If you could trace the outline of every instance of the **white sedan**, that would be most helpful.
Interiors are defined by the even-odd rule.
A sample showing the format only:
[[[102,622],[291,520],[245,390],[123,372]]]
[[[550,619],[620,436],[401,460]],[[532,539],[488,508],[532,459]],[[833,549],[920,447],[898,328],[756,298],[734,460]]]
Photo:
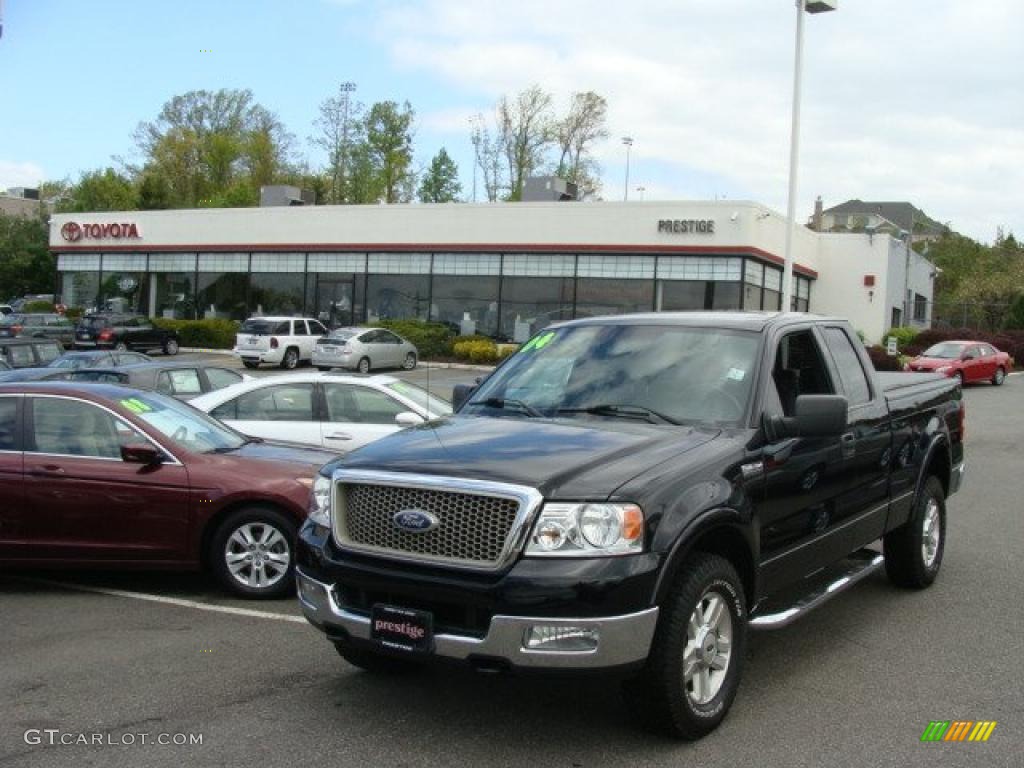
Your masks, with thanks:
[[[246,435],[322,447],[345,453],[403,428],[452,413],[451,403],[415,385],[387,375],[365,377],[332,373],[309,372],[262,378],[233,385],[190,400],[191,405],[211,415]]]

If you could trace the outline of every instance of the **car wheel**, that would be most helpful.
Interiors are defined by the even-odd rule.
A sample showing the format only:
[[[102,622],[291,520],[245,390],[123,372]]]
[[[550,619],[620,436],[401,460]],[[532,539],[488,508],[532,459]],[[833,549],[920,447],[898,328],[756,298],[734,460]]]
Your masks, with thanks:
[[[294,578],[294,546],[296,527],[293,521],[278,511],[266,508],[253,507],[240,510],[228,516],[213,535],[208,554],[209,562],[222,584],[229,590],[241,596],[253,598],[271,598],[284,596],[292,589]]]
[[[243,364],[246,368],[251,369],[256,369],[259,367],[259,363],[254,361],[250,361],[242,360]]]
[[[120,352],[128,351],[128,347],[126,343],[122,341],[118,341],[114,346],[114,350]]]
[[[299,353],[297,349],[293,347],[289,347],[285,352],[279,367],[288,370],[293,370],[298,366],[299,360]]]
[[[412,370],[416,368],[417,362],[417,357],[415,353],[409,352],[405,357],[402,367],[405,370]]]
[[[411,660],[399,658],[379,653],[363,648],[355,647],[345,642],[337,642],[334,647],[346,662],[365,671],[378,674],[397,674],[413,672],[422,669],[422,665]]]
[[[745,649],[747,621],[744,591],[734,566],[722,556],[697,552],[683,567],[662,610],[648,659],[641,674],[623,685],[629,709],[646,726],[688,740],[700,738],[715,729],[725,717],[738,691]]]
[[[176,355],[179,350],[179,343],[174,339],[167,339],[163,345],[163,351],[165,355],[172,356]]]
[[[371,368],[371,363],[368,357],[364,357],[359,360],[357,366],[357,370],[359,373],[366,374],[370,372]]]
[[[1006,370],[1002,367],[998,367],[992,379],[992,384],[996,386],[1000,386],[1004,383],[1006,376]]]
[[[919,589],[926,587],[933,583],[938,573],[943,558],[946,526],[945,488],[937,477],[929,475],[917,499],[912,516],[906,523],[885,535],[883,542],[883,551],[886,570],[890,580],[897,586]]]
[[[325,372],[329,371],[332,369],[328,366],[317,366],[318,371]]]

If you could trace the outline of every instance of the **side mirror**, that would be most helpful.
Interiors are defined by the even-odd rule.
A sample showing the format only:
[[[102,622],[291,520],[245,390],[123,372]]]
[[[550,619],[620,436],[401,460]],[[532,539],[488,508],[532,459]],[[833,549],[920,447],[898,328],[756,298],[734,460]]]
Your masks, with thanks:
[[[838,436],[847,429],[848,403],[846,397],[835,395],[803,395],[796,398],[795,407],[795,415],[791,417],[773,416],[766,419],[765,427],[769,440],[777,440],[789,437],[821,437]]]
[[[417,413],[410,411],[398,413],[395,417],[395,423],[402,427],[408,427],[417,425],[423,423],[425,420]]]
[[[470,397],[477,387],[477,384],[458,384],[453,387],[452,402],[453,410],[458,411],[461,407]]]
[[[153,445],[142,443],[135,444],[121,445],[120,450],[122,460],[128,463],[135,463],[149,466],[158,464],[163,461],[163,454]]]

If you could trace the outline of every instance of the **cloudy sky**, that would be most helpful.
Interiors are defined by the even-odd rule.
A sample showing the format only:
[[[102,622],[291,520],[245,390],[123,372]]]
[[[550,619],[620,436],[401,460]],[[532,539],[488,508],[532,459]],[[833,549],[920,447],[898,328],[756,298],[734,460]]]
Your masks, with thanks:
[[[598,146],[606,199],[622,199],[626,154],[620,138],[632,136],[630,198],[661,199],[751,199],[785,212],[795,24],[793,0],[635,0],[631,3],[565,0],[289,0],[232,2],[105,0],[1,0],[4,13],[0,52],[0,187],[28,185],[135,158],[131,134],[139,121],[153,118],[167,98],[191,89],[248,88],[296,134],[298,151],[316,165],[323,159],[307,142],[319,102],[346,80],[357,82],[360,101],[409,100],[417,112],[416,151],[421,166],[443,145],[459,162],[465,194],[471,197],[473,173],[468,121],[477,112],[489,113],[499,97],[538,83],[564,104],[573,91],[594,90],[608,99],[610,139]],[[934,218],[982,241],[991,241],[1000,227],[1024,236],[1024,52],[1024,17],[1018,0],[841,0],[838,12],[807,16],[798,214],[806,217],[820,194],[828,207],[850,198],[913,201]]]

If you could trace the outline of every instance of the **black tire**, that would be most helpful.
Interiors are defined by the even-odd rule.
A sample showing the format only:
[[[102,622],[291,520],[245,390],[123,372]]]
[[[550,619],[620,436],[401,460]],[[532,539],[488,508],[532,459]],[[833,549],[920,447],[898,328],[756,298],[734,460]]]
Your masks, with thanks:
[[[936,476],[928,476],[917,499],[910,519],[903,525],[886,534],[883,540],[883,548],[886,571],[892,583],[901,587],[919,589],[927,587],[933,583],[941,566],[944,550],[946,526],[946,510],[944,487]]]
[[[113,349],[119,352],[123,352],[128,350],[128,345],[123,341],[119,341],[114,345]]]
[[[254,361],[250,361],[242,360],[243,364],[246,368],[251,369],[259,369],[259,363]]]
[[[416,367],[418,362],[416,353],[412,352],[408,352],[405,358],[402,365],[402,370],[414,370]]]
[[[263,507],[246,507],[233,512],[224,520],[211,537],[207,558],[210,568],[225,588],[242,597],[260,599],[284,597],[292,590],[294,582],[296,525],[292,519],[275,509]],[[245,540],[258,543],[261,539],[267,543],[264,551],[250,547],[246,552]],[[279,557],[282,553],[288,559],[283,569],[278,565],[264,565],[270,563],[281,563]],[[234,556],[249,554],[249,559],[239,563]],[[262,574],[268,583],[258,584]],[[235,561],[234,572],[229,564],[229,559]],[[278,555],[277,559],[257,555]]]
[[[411,660],[394,657],[351,645],[345,642],[336,642],[335,647],[340,656],[348,663],[370,673],[391,675],[412,673],[421,670],[423,665]]]
[[[369,357],[363,357],[358,361],[357,366],[357,372],[364,374],[368,374],[371,369],[371,363]]]
[[[994,386],[1001,386],[1005,381],[1006,375],[1006,371],[1004,367],[999,366],[993,376],[991,381]]]
[[[624,692],[630,711],[646,727],[686,740],[695,740],[713,731],[723,720],[732,704],[739,686],[746,644],[747,614],[742,583],[733,565],[720,555],[696,552],[682,567],[669,596],[664,603],[649,656],[641,674],[624,684]],[[702,693],[697,682],[705,680],[699,671],[687,682],[684,657],[690,655],[695,668],[702,668],[704,654],[709,653],[711,659],[719,660],[727,649],[727,657],[718,679],[712,679],[710,668],[704,684],[710,687]],[[723,643],[725,632],[720,635],[708,627],[723,625],[711,620],[699,627],[693,638],[689,637],[690,618],[697,615],[698,604],[709,611],[709,617],[723,610],[728,614],[729,645]],[[699,642],[699,650],[691,645]]]
[[[280,364],[280,368],[288,370],[293,370],[298,367],[300,360],[299,352],[297,348],[293,347],[286,348],[286,350]]]
[[[168,356],[173,356],[178,354],[179,350],[179,345],[176,339],[167,339],[163,344],[162,349],[163,353]]]
[[[317,369],[322,372],[326,372],[331,370],[332,369],[328,366],[317,366]]]

